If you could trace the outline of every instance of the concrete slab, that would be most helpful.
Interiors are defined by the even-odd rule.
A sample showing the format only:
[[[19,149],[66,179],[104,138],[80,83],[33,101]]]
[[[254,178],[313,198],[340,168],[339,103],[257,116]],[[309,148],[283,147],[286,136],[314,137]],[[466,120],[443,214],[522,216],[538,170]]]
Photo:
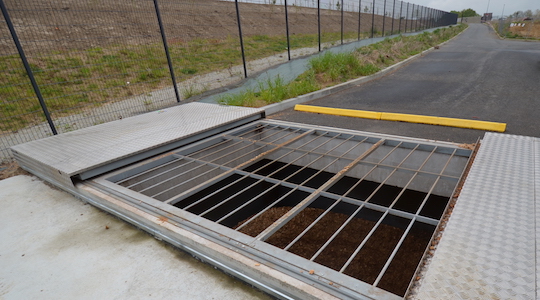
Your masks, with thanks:
[[[185,299],[271,299],[270,297],[196,260],[189,255],[153,238],[149,235],[114,217],[76,199],[69,194],[52,188],[35,177],[21,175],[0,181],[0,221],[0,299]]]

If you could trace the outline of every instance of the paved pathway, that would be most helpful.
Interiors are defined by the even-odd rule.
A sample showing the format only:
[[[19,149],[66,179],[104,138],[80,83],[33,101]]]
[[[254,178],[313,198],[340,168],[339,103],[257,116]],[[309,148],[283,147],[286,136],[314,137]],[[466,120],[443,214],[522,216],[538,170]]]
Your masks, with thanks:
[[[507,133],[521,135],[540,137],[540,55],[540,42],[530,42],[507,40],[499,40],[491,28],[483,24],[470,24],[468,29],[454,40],[438,49],[416,60],[395,72],[380,79],[305,104],[331,107],[429,115],[503,122],[508,124]],[[317,115],[289,110],[269,117],[271,118],[296,122],[339,127],[374,132],[458,142],[473,142],[484,135],[483,131],[417,124],[358,119],[346,117]]]

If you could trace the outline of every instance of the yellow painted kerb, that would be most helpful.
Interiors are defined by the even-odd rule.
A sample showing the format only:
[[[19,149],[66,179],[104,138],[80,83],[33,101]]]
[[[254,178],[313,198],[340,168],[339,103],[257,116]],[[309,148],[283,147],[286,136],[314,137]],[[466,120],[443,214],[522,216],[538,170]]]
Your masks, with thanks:
[[[465,128],[501,132],[505,132],[507,124],[503,123],[453,118],[407,114],[368,111],[345,109],[333,108],[303,105],[296,105],[295,110],[300,111],[345,116],[381,120],[396,121],[416,123]]]
[[[382,113],[378,112],[365,111],[357,110],[344,109],[334,108],[323,107],[304,105],[295,105],[295,110],[307,112],[319,113],[326,114],[343,116],[363,118],[380,120]]]

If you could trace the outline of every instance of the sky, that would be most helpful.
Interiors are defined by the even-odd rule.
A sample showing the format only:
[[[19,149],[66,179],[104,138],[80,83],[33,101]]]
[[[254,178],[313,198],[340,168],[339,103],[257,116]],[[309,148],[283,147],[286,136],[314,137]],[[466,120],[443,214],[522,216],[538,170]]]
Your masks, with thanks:
[[[492,12],[494,16],[499,16],[503,14],[503,5],[504,7],[504,15],[506,16],[520,10],[523,11],[531,9],[534,13],[536,9],[540,9],[540,0],[464,0],[403,0],[413,3],[446,11],[456,10],[460,11],[464,9],[471,8],[481,15],[487,11],[489,2],[489,12]]]

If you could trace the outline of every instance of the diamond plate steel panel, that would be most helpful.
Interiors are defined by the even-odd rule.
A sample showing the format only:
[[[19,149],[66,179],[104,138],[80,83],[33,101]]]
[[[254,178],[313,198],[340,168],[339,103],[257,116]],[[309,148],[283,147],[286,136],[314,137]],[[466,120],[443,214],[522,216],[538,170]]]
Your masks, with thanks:
[[[537,232],[535,204],[535,183],[540,187],[540,182],[535,175],[540,174],[538,145],[540,140],[536,138],[491,133],[487,133],[483,141],[456,205],[432,260],[416,294],[415,299],[535,299],[537,281],[536,276],[536,236]]]
[[[262,115],[265,110],[259,109],[218,105],[194,102],[124,119],[111,122],[30,142],[12,147],[13,151],[20,153],[55,169],[69,176],[79,174],[92,168],[116,161],[126,157],[165,145],[232,122],[256,115]]]

